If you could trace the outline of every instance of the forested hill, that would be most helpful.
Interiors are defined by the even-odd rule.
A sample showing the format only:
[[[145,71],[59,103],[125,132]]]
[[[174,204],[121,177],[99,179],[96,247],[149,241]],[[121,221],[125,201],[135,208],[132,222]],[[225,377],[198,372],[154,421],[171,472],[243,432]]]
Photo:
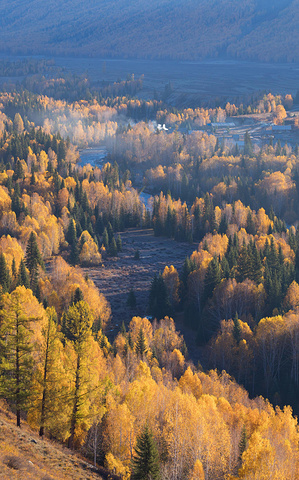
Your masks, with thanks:
[[[79,0],[32,0],[29,5],[27,0],[0,0],[0,51],[35,54],[40,53],[118,57],[169,58],[191,60],[205,58],[229,57],[265,61],[299,61],[299,0],[151,0],[90,0],[86,3]]]

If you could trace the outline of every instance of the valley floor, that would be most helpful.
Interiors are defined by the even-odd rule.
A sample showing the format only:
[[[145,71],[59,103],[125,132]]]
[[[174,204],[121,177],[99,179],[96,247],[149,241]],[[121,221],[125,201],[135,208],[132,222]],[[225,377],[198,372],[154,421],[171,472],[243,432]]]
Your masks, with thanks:
[[[103,261],[104,267],[99,267],[85,268],[84,270],[111,304],[112,314],[112,319],[110,324],[107,328],[109,334],[118,331],[123,321],[127,324],[134,315],[144,316],[148,314],[148,304],[150,285],[155,274],[162,273],[166,265],[172,265],[179,270],[182,266],[186,257],[191,255],[193,251],[197,249],[197,244],[181,243],[169,238],[161,237],[155,237],[153,233],[153,229],[129,229],[121,234],[122,244],[123,248],[116,258],[108,258]],[[126,304],[129,292],[132,287],[136,296],[137,304],[135,309],[130,309]],[[137,249],[140,253],[140,260],[135,260],[134,256]]]

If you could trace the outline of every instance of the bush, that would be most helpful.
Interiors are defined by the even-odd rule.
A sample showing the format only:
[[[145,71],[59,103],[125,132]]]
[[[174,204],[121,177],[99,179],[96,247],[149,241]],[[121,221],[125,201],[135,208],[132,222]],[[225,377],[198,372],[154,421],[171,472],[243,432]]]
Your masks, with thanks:
[[[12,455],[10,456],[6,456],[3,461],[3,463],[7,465],[7,467],[8,467],[15,470],[20,470],[24,468],[24,464],[23,460],[19,457]]]

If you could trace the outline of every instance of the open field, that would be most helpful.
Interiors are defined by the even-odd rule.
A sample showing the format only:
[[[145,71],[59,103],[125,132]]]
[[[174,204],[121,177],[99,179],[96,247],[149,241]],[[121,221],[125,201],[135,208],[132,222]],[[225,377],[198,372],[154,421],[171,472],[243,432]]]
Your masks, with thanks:
[[[212,102],[217,98],[223,101],[232,101],[236,98],[252,94],[257,91],[270,91],[274,94],[280,93],[284,94],[288,93],[295,94],[299,87],[299,64],[281,64],[261,63],[231,60],[177,61],[117,59],[60,57],[54,57],[56,67],[62,67],[67,72],[78,75],[87,74],[92,82],[107,83],[114,82],[120,79],[125,80],[129,74],[135,74],[135,79],[144,74],[143,89],[138,95],[143,98],[153,98],[155,90],[159,96],[164,90],[166,85],[170,82],[172,87],[172,95],[167,99],[170,103],[193,106]],[[31,58],[27,56],[13,56],[0,54],[0,60],[16,61],[16,59]],[[8,78],[0,77],[0,83],[7,82]],[[34,57],[50,59],[51,57],[40,57]]]
[[[110,303],[112,310],[112,319],[107,333],[113,336],[118,331],[123,320],[127,324],[134,315],[144,316],[148,314],[147,310],[149,293],[151,282],[155,274],[163,271],[165,266],[174,265],[178,270],[181,268],[186,257],[190,255],[196,248],[197,244],[179,243],[174,240],[163,237],[154,237],[152,229],[129,229],[121,234],[123,249],[117,258],[108,258],[104,260],[104,267],[90,268],[83,269],[94,282]],[[126,305],[128,293],[132,287],[136,296],[137,304],[135,309],[131,309]],[[140,260],[134,260],[134,254],[137,249],[140,251]]]
[[[299,87],[299,64],[271,64],[235,61],[206,61],[190,62],[164,61],[108,59],[68,58],[55,58],[55,64],[77,74],[88,73],[92,81],[115,81],[119,78],[125,79],[128,74],[134,73],[136,78],[144,75],[143,90],[137,95],[143,97],[153,97],[154,90],[160,93],[164,90],[166,83],[171,82],[173,90],[173,94],[171,99],[173,103],[198,103],[219,97],[223,97],[229,100],[245,95],[249,95],[259,90],[265,90],[273,93],[295,93]]]

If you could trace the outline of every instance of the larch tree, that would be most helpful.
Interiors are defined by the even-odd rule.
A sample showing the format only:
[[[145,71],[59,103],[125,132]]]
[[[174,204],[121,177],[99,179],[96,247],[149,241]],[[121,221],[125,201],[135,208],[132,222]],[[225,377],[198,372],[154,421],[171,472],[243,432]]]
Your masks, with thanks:
[[[43,336],[41,374],[41,379],[40,383],[41,387],[40,418],[40,424],[39,435],[44,436],[45,427],[49,425],[54,412],[53,403],[57,403],[59,392],[60,383],[59,380],[59,370],[58,366],[59,358],[59,351],[62,346],[57,329],[57,317],[55,309],[52,307],[47,309],[47,322],[42,332]]]
[[[189,478],[189,480],[205,480],[204,470],[201,461],[198,459],[197,459],[191,472]]]
[[[166,266],[162,274],[163,279],[167,290],[169,301],[172,308],[176,307],[179,302],[179,285],[180,287],[179,277],[178,273],[176,269],[172,264],[170,267]]]
[[[75,382],[71,397],[72,409],[70,423],[70,435],[68,444],[71,449],[74,445],[75,431],[82,416],[82,408],[86,399],[86,387],[84,379],[85,357],[87,356],[89,347],[88,340],[91,335],[93,321],[93,317],[88,304],[84,301],[80,301],[70,307],[64,315],[63,323],[65,336],[70,340],[74,348],[76,356],[76,362],[74,375],[75,377]]]
[[[16,113],[14,118],[13,125],[14,132],[19,135],[23,132],[24,128],[24,124],[21,115],[18,113]]]
[[[0,317],[0,380],[0,395],[12,403],[15,407],[17,418],[17,426],[21,427],[21,410],[28,410],[28,403],[31,393],[32,378],[34,365],[33,351],[34,345],[34,334],[32,326],[34,322],[38,322],[38,318],[30,317],[26,314],[24,307],[24,297],[28,302],[33,301],[32,292],[20,286],[10,294],[6,294],[2,297]]]

